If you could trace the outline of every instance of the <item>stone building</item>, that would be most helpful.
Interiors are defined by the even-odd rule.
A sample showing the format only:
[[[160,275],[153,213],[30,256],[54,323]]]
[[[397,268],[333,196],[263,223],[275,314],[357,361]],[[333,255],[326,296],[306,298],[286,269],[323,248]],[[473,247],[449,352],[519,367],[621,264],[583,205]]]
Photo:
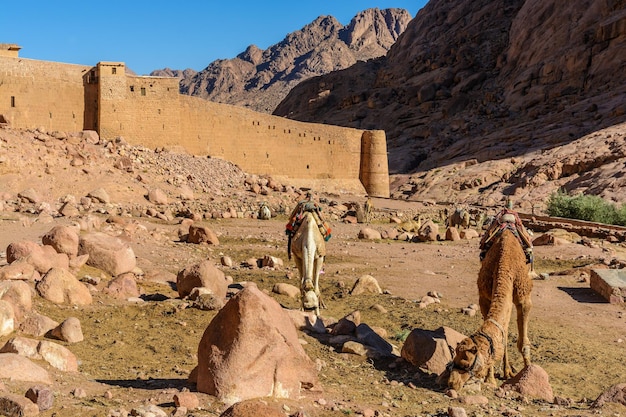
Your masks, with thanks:
[[[245,108],[211,102],[198,98],[179,94],[177,78],[129,75],[123,62],[100,62],[94,67],[20,58],[18,54],[20,47],[13,44],[0,44],[0,121],[17,128],[44,128],[49,131],[96,130],[105,141],[122,136],[128,143],[150,147],[183,150],[192,154],[223,158],[237,164],[248,173],[270,175],[279,180],[288,178],[290,182],[319,190],[360,192],[379,197],[390,197],[386,139],[384,130],[367,131],[328,125],[301,122],[257,112]]]

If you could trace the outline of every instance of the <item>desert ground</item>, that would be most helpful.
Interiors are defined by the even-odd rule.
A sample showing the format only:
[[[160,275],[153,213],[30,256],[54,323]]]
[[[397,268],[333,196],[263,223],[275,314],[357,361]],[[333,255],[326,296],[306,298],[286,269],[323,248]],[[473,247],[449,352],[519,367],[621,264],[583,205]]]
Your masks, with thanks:
[[[81,154],[85,164],[78,162],[66,139],[35,139],[23,133],[10,132],[2,137],[4,203],[0,218],[0,249],[20,239],[36,240],[56,225],[72,225],[81,215],[97,219],[98,230],[115,235],[123,234],[136,254],[141,300],[118,300],[101,291],[112,277],[85,265],[76,276],[92,275],[102,278],[92,293],[94,303],[82,307],[54,304],[34,295],[32,309],[59,322],[70,316],[79,318],[85,338],[81,343],[63,344],[79,358],[79,373],[62,372],[38,361],[53,376],[54,406],[38,414],[45,417],[147,415],[142,406],[154,404],[167,415],[175,415],[174,395],[183,391],[196,392],[201,405],[183,416],[219,416],[228,407],[210,395],[198,393],[187,378],[196,364],[199,339],[217,312],[193,308],[178,296],[173,284],[148,279],[156,271],[172,275],[189,265],[209,258],[237,283],[252,281],[288,309],[298,309],[300,301],[271,292],[275,283],[299,284],[294,262],[287,259],[284,229],[288,211],[300,197],[299,189],[283,185],[281,191],[258,192],[250,185],[249,177],[233,168],[230,178],[220,179],[224,172],[196,172],[192,187],[195,191],[194,203],[182,204],[172,197],[187,173],[147,162],[166,156],[98,143]],[[594,239],[592,246],[574,243],[535,247],[535,268],[542,278],[534,280],[530,329],[533,362],[547,371],[557,401],[553,403],[522,396],[504,395],[494,388],[474,386],[452,399],[435,377],[398,358],[381,360],[345,353],[304,331],[298,331],[306,353],[321,365],[319,376],[323,392],[305,393],[300,399],[263,399],[278,406],[286,415],[327,416],[447,416],[449,407],[463,407],[469,416],[565,416],[626,415],[626,407],[612,402],[599,409],[590,408],[593,401],[610,386],[625,382],[626,306],[608,303],[589,288],[589,271],[596,266],[626,260],[626,246]],[[388,341],[400,349],[405,336],[414,328],[434,330],[443,325],[469,335],[482,324],[481,314],[471,317],[460,310],[478,301],[476,282],[479,265],[478,239],[418,243],[392,239],[366,240],[357,237],[364,226],[383,231],[398,226],[390,219],[432,214],[432,204],[374,198],[374,216],[370,224],[343,222],[341,208],[364,199],[363,195],[317,193],[333,227],[320,287],[327,306],[321,317],[339,319],[358,310],[363,323],[386,330]],[[207,226],[219,236],[220,245],[192,244],[181,241],[181,226],[183,206],[193,211],[205,203],[205,213],[225,211],[225,207],[252,208],[269,199],[275,217],[264,222],[246,214],[240,218],[200,215],[194,222]],[[57,209],[68,192],[80,197],[101,185],[110,191],[113,204],[94,206],[75,217],[59,215]],[[145,199],[145,189],[160,186],[171,197],[169,215],[149,216],[146,207],[164,212]],[[52,208],[48,212],[28,209],[34,205],[13,203],[19,191],[35,187]],[[376,295],[350,295],[349,289],[363,274],[375,277],[384,292]],[[269,255],[283,259],[283,267],[250,268],[247,261]],[[112,167],[121,156],[138,155],[133,172]],[[4,390],[22,394],[33,384],[5,379]],[[420,309],[419,300],[431,290],[441,294],[441,302]],[[514,366],[521,368],[522,360],[515,348],[516,330],[508,338]],[[179,168],[193,166],[199,158],[169,155]],[[234,260],[231,268],[220,265],[222,255]],[[0,338],[0,346],[20,333],[16,332]],[[12,160],[23,170],[5,168]],[[487,401],[462,401],[477,396]]]

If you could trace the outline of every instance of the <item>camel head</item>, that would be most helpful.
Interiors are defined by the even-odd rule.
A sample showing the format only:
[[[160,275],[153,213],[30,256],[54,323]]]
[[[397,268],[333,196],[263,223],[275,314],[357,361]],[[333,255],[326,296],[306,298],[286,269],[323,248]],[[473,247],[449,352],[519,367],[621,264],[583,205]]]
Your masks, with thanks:
[[[457,345],[454,358],[448,365],[447,371],[449,372],[448,381],[448,387],[457,391],[459,391],[471,377],[484,378],[487,374],[488,368],[485,364],[485,359],[474,340],[468,337],[462,341]]]
[[[309,291],[306,291],[303,297],[303,307],[306,309],[314,309],[318,308],[319,304],[317,295],[316,295],[315,291],[311,290],[307,290]]]

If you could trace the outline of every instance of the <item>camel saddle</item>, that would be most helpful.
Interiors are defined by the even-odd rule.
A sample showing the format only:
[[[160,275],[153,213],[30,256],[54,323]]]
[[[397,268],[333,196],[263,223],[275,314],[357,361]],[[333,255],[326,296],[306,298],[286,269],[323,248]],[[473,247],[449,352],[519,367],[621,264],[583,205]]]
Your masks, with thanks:
[[[301,224],[305,212],[310,212],[314,214],[314,217],[320,232],[326,242],[331,238],[331,229],[329,225],[321,219],[320,213],[321,209],[318,204],[312,201],[304,201],[299,203],[297,207],[294,210],[286,227],[286,233],[288,236],[288,247],[287,245],[288,258],[291,259],[291,240]]]
[[[506,229],[508,229],[515,235],[527,256],[528,262],[532,263],[532,249],[533,247],[531,239],[528,233],[522,223],[517,212],[509,209],[504,209],[499,213],[498,213],[489,227],[482,239],[479,247],[481,251],[480,256],[481,260],[483,259],[491,244],[494,238],[499,235]]]

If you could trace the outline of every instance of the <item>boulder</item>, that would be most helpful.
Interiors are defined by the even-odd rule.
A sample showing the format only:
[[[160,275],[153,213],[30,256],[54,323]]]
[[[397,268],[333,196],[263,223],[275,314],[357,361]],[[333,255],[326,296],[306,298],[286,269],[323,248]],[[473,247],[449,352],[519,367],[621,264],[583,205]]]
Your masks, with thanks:
[[[33,281],[40,276],[33,266],[24,259],[26,258],[22,258],[15,261],[10,264],[0,267],[0,281],[11,280],[16,280]]]
[[[42,199],[40,195],[37,191],[32,188],[31,188],[18,192],[18,198],[19,198],[24,202],[36,204],[41,202],[43,200]]]
[[[92,297],[89,289],[72,274],[68,271],[64,269],[52,268],[36,285],[35,287],[40,296],[52,302],[59,304],[88,305],[92,303]]]
[[[101,203],[107,204],[110,203],[110,198],[107,192],[102,188],[98,188],[88,193],[87,196],[88,197]]]
[[[34,242],[27,240],[22,241],[10,243],[7,247],[7,262],[10,264],[18,260],[22,260],[33,266],[40,273],[44,274],[54,267],[69,269],[69,257],[63,253],[58,253],[51,245],[40,245]]]
[[[538,365],[532,364],[526,367],[525,367],[516,375],[512,378],[506,381],[501,387],[504,391],[514,391],[526,396],[544,400],[552,403],[554,399],[554,396],[552,388],[549,382],[549,376],[545,370]]]
[[[42,243],[53,247],[57,252],[66,254],[70,259],[76,257],[78,253],[79,239],[78,233],[71,227],[60,225],[53,228],[42,236]]]
[[[458,343],[466,337],[452,329],[444,326],[433,331],[416,328],[412,330],[405,341],[401,350],[401,355],[405,360],[414,365],[436,374],[442,374],[445,370],[448,363],[452,360],[452,356],[451,352],[455,350]]]
[[[95,268],[100,269],[113,276],[116,276],[126,272],[131,272],[136,266],[136,257],[131,247],[119,238],[98,232],[94,232],[82,236],[79,243],[79,255],[89,254],[87,264]]]
[[[40,245],[33,241],[25,240],[13,242],[8,245],[6,249],[6,259],[9,264],[19,259],[27,256],[34,251],[40,250]]]
[[[134,274],[129,272],[121,274],[111,280],[104,289],[103,292],[108,294],[115,298],[123,300],[126,299],[140,296],[140,292]]]
[[[257,417],[261,416],[266,417],[286,417],[283,407],[277,404],[269,404],[265,401],[258,399],[251,399],[249,400],[242,401],[232,405],[223,412],[219,417]]]
[[[180,392],[175,394],[174,394],[173,398],[175,406],[179,408],[183,407],[188,410],[192,410],[197,409],[200,405],[200,401],[196,393],[188,392]]]
[[[360,239],[371,240],[378,240],[382,239],[381,233],[380,232],[376,230],[371,228],[365,227],[360,230],[358,234],[358,238]]]
[[[70,350],[59,344],[50,341],[42,340],[38,346],[38,352],[43,358],[47,362],[52,366],[62,371],[69,372],[78,372],[78,361],[75,355]]]
[[[20,281],[0,281],[0,299],[8,303],[12,306],[14,315],[16,322],[20,322],[26,314],[32,310],[32,296],[33,292],[30,286],[26,282]]]
[[[612,386],[601,394],[599,396],[591,405],[592,408],[599,408],[604,406],[608,402],[621,404],[626,406],[626,383],[620,383]]]
[[[187,201],[194,200],[194,193],[190,186],[186,184],[182,184],[178,189],[179,193],[179,199]]]
[[[33,251],[27,256],[22,259],[32,265],[36,271],[42,274],[47,273],[50,269],[55,268],[69,269],[69,258],[67,254],[63,253],[58,253],[52,246],[44,245],[39,247],[39,249]]]
[[[14,353],[24,357],[32,359],[41,360],[42,358],[37,349],[39,344],[38,340],[17,336],[19,337],[14,337],[8,340],[2,348],[0,348],[0,353]]]
[[[37,416],[39,413],[39,406],[24,396],[14,394],[7,392],[0,392],[0,415],[12,417],[14,416],[27,417]]]
[[[446,229],[445,238],[446,240],[453,241],[459,241],[461,238],[458,229],[455,227],[451,226]]]
[[[266,255],[262,258],[261,263],[262,267],[276,268],[280,268],[284,266],[283,260],[280,258],[269,255]]]
[[[351,295],[372,294],[382,294],[382,290],[379,285],[376,279],[370,275],[363,275],[356,281],[352,288],[350,292]]]
[[[27,381],[39,383],[49,384],[53,383],[47,371],[27,358],[14,353],[0,353],[0,379],[12,379],[16,381]]]
[[[295,299],[299,297],[301,293],[299,288],[293,285],[286,283],[276,283],[273,287],[272,291],[277,294],[285,295],[291,298]]]
[[[461,229],[459,233],[460,238],[466,240],[470,240],[475,239],[479,237],[479,235],[477,231],[473,229]]]
[[[51,336],[68,343],[76,343],[84,340],[81,326],[79,318],[74,317],[69,317],[60,324],[60,325],[51,330]]]
[[[314,363],[306,354],[299,341],[297,332],[290,318],[276,301],[261,291],[254,285],[248,285],[231,299],[217,314],[206,329],[198,347],[197,391],[213,395],[226,404],[233,404],[247,399],[265,397],[288,398],[294,399],[300,397],[302,388],[313,389],[320,388]]]
[[[27,390],[25,397],[32,401],[38,407],[39,411],[44,411],[49,409],[53,407],[54,401],[54,391],[47,387],[40,385],[35,385]]]
[[[27,335],[39,337],[46,335],[50,331],[59,325],[59,323],[48,317],[34,311],[32,311],[27,313],[19,325],[19,331]]]
[[[197,244],[201,243],[205,243],[213,245],[219,245],[219,240],[216,234],[209,228],[205,226],[193,225],[193,224],[189,226],[189,233],[187,238],[187,242]]]
[[[167,196],[163,190],[156,188],[155,189],[151,189],[148,193],[147,197],[150,202],[156,205],[164,205],[168,204],[168,200]]]
[[[423,223],[418,232],[417,235],[418,240],[422,242],[429,242],[438,241],[439,229],[438,225],[431,220],[427,220],[427,221]]]
[[[189,295],[194,288],[199,287],[209,288],[216,297],[225,298],[228,287],[228,282],[223,272],[216,267],[209,261],[202,261],[202,262],[192,265],[178,272],[176,283],[179,296],[183,298]]]

